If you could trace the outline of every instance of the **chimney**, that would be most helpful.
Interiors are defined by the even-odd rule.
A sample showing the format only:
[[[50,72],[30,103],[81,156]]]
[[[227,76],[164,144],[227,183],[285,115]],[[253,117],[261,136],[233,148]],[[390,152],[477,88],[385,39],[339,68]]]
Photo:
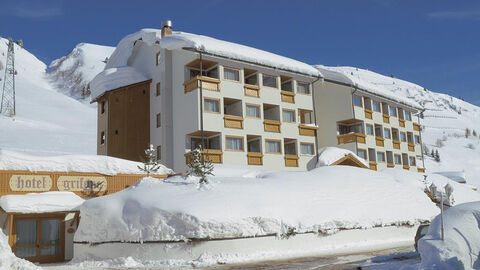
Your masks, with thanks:
[[[162,37],[173,34],[172,33],[172,24],[171,20],[167,20],[162,23],[161,36]]]

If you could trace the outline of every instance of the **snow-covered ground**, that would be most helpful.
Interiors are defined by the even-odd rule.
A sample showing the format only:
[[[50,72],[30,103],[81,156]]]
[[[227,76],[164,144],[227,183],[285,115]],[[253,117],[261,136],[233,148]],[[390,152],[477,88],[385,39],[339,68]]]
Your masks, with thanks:
[[[0,270],[36,270],[40,268],[30,262],[16,257],[12,252],[10,247],[8,243],[8,238],[0,228]]]
[[[82,100],[85,102],[90,102],[90,97],[89,93],[82,93],[86,88],[89,82],[99,73],[103,70],[108,59],[116,48],[114,47],[97,45],[86,43],[80,43],[67,55],[53,61],[49,66],[47,70],[48,78],[52,80],[53,83],[59,91],[78,100]]]
[[[16,77],[16,116],[12,118],[0,115],[0,148],[5,149],[45,155],[60,154],[96,154],[96,108],[84,104],[59,92],[51,85],[46,77],[46,65],[26,50],[15,45],[15,67],[18,73]],[[1,61],[5,62],[7,51],[6,39],[0,39],[0,53]],[[3,79],[4,68],[0,72]]]
[[[429,150],[438,150],[440,155],[440,162],[436,162],[432,157],[426,157],[426,168],[428,172],[443,171],[465,171],[468,183],[480,186],[480,108],[474,105],[451,96],[445,94],[437,93],[416,84],[389,76],[385,76],[372,71],[353,67],[321,67],[340,72],[356,82],[366,87],[371,86],[377,88],[381,88],[399,97],[408,99],[418,103],[425,107],[424,118],[419,120],[424,127],[422,131],[422,139]],[[476,130],[477,136],[471,136],[465,139],[465,131],[468,127],[472,133]],[[442,143],[437,143],[437,141],[442,141]]]

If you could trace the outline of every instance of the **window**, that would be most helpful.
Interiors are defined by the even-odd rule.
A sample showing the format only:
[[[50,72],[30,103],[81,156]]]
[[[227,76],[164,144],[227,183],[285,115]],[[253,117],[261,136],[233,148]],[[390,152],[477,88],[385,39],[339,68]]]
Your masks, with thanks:
[[[389,139],[391,139],[391,132],[389,128],[384,128],[384,138]]]
[[[405,111],[405,120],[411,121],[411,112],[409,112]]]
[[[303,94],[310,94],[309,84],[308,83],[298,82],[297,83],[297,92]]]
[[[354,105],[359,107],[363,107],[362,102],[362,101],[361,97],[354,95],[353,97],[353,101]]]
[[[159,81],[156,85],[156,96],[160,96],[160,83]]]
[[[228,68],[224,68],[224,78],[225,80],[240,81],[240,77],[239,70],[237,69]]]
[[[374,130],[373,125],[369,124],[366,124],[366,134],[369,135],[374,135]]]
[[[282,117],[284,122],[295,122],[295,112],[292,110],[288,110],[284,109],[283,111],[282,109]]]
[[[160,63],[160,51],[156,53],[156,65],[157,67]]]
[[[397,111],[395,107],[390,106],[389,108],[390,116],[392,116],[396,117],[397,115]]]
[[[247,104],[246,107],[246,115],[247,117],[260,118],[260,107],[259,105],[255,105]]]
[[[407,141],[406,137],[406,133],[404,132],[400,132],[400,139],[402,142],[406,142]]]
[[[268,140],[266,140],[265,143],[265,152],[268,153],[281,153],[281,146],[280,141]]]
[[[277,77],[269,75],[263,74],[262,73],[263,82],[263,86],[266,86],[270,87],[277,88]]]
[[[380,103],[375,101],[373,101],[373,110],[377,112],[381,112],[381,110]]]
[[[238,151],[243,151],[243,137],[231,137],[227,136],[226,139],[226,148],[227,150]]]
[[[157,146],[156,155],[157,153],[157,160],[161,160],[161,146],[159,146],[161,145]]]
[[[296,149],[296,143],[294,142],[288,142],[290,143],[285,143],[284,146],[284,150],[285,154],[291,155],[295,155],[297,154]]]
[[[106,105],[105,101],[102,101],[101,104],[101,114],[104,114],[105,113]]]
[[[312,143],[301,143],[300,148],[300,153],[306,155],[314,155],[314,144]]]
[[[362,149],[358,149],[357,151],[357,155],[365,160],[367,160],[367,154],[366,150]]]
[[[106,139],[105,134],[105,133],[106,132],[102,131],[100,137],[100,143],[101,145],[105,144]]]
[[[215,99],[204,98],[204,110],[207,112],[220,113],[219,108],[219,100]]]
[[[410,166],[416,166],[416,158],[414,156],[410,156],[409,159]]]
[[[394,160],[395,164],[400,165],[402,164],[401,157],[401,155],[397,154],[394,155]]]
[[[159,127],[161,127],[161,115],[159,112],[156,116],[156,125],[157,129]]]
[[[416,144],[420,144],[420,136],[419,135],[415,135],[414,138],[414,143]]]
[[[377,161],[383,163],[385,162],[385,153],[383,152],[377,152]]]

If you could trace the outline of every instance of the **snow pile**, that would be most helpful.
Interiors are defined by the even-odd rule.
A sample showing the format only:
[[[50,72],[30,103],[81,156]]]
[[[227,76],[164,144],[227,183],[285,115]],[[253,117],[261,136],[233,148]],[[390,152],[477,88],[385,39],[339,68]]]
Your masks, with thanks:
[[[35,193],[30,193],[19,195],[5,195],[0,197],[0,206],[4,211],[14,213],[41,213],[56,212],[77,210],[77,209],[85,200],[71,192],[61,191],[51,191],[53,192]]]
[[[50,84],[45,72],[46,65],[25,49],[15,45],[15,68],[19,74],[15,77],[16,89],[16,114],[14,118],[0,116],[0,148],[11,150],[45,154],[96,154],[96,109],[86,105],[70,97],[66,96]],[[0,58],[4,64],[7,53],[7,40],[0,38]]]
[[[80,43],[67,55],[53,61],[49,66],[47,70],[48,77],[53,81],[59,91],[78,100],[84,100],[89,97],[89,93],[87,90],[88,83],[98,74],[104,69],[106,62],[114,50],[114,47],[97,45],[86,43]]]
[[[364,165],[369,168],[369,164],[362,158],[361,158],[354,153],[352,151],[335,147],[325,147],[319,150],[319,157],[316,168],[317,167],[325,166],[329,166],[331,165],[337,161],[349,155],[353,157],[359,161]]]
[[[39,171],[66,172],[94,172],[106,175],[127,174],[146,174],[144,172],[137,167],[142,165],[141,163],[102,155],[76,155],[54,156],[34,156],[12,151],[2,150],[0,148],[0,170],[22,170],[35,172]],[[159,170],[153,174],[173,174],[172,170],[162,165],[161,164]]]
[[[0,228],[0,270],[27,270],[34,269],[36,270],[41,269],[32,263],[28,261],[18,258],[13,254],[10,247],[8,243],[8,238]]]
[[[136,71],[133,67],[127,66],[112,68],[106,69],[97,75],[90,83],[91,91],[91,101],[95,100],[106,92],[112,90],[128,85],[140,82],[146,81],[147,79],[145,76]]]
[[[293,230],[298,233],[308,232],[333,233],[340,229],[369,228],[379,226],[410,224],[430,219],[438,213],[438,209],[418,187],[401,183],[393,177],[373,171],[347,166],[320,167],[308,172],[254,172],[240,176],[225,176],[217,171],[215,177],[210,178],[211,183],[205,188],[198,188],[198,180],[188,178],[174,177],[163,180],[144,178],[135,185],[114,194],[88,200],[81,207],[81,224],[75,235],[75,241],[97,242],[112,241],[144,241],[175,240],[256,236],[275,234],[285,234]]]
[[[480,269],[480,202],[473,202],[459,205],[446,210],[444,214],[445,234],[445,240],[441,241],[441,219],[439,215],[432,221],[428,233],[420,240],[418,245],[422,260],[420,269]]]

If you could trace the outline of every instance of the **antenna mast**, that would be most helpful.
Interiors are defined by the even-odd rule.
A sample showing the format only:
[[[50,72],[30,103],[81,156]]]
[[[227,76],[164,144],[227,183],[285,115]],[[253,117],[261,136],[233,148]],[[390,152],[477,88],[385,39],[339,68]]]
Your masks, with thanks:
[[[9,37],[7,57],[2,95],[0,106],[0,114],[2,114],[9,117],[13,117],[15,114],[15,77],[16,73],[14,62],[14,44],[13,40]]]

